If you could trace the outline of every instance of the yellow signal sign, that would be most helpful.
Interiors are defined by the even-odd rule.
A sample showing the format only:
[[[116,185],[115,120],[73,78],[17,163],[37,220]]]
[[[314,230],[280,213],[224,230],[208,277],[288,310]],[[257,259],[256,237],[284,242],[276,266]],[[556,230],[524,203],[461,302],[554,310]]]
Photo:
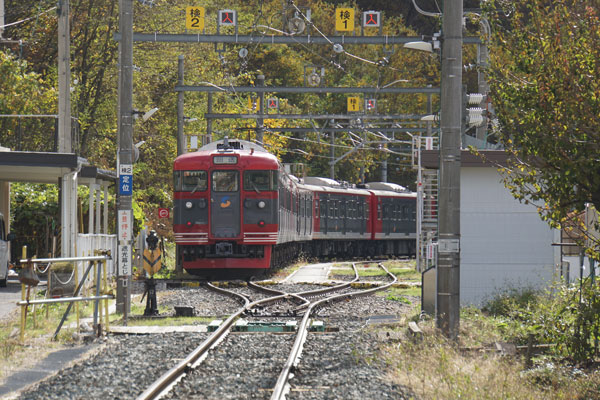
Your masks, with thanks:
[[[204,7],[188,6],[186,9],[186,29],[191,30],[204,30],[205,9]]]
[[[257,111],[259,108],[259,98],[251,96],[249,97],[248,98],[248,109],[251,111]]]
[[[355,10],[351,8],[336,8],[335,13],[336,11],[336,23],[335,27],[337,31],[354,31],[354,22]]]
[[[152,276],[160,270],[162,262],[161,259],[161,250],[153,250],[145,249],[143,253],[143,267],[148,273],[148,274]]]
[[[359,103],[360,105],[359,99],[360,101],[359,97],[348,97],[347,100],[347,111],[350,112],[355,112],[359,111]]]

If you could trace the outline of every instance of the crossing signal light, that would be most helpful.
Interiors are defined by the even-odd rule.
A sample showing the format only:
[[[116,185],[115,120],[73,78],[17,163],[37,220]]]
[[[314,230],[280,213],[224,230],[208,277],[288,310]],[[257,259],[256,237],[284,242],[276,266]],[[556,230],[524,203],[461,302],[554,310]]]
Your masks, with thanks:
[[[362,17],[363,27],[380,27],[381,25],[381,12],[377,11],[365,11],[367,12],[363,12]]]
[[[219,10],[219,25],[222,26],[236,26],[237,22],[237,14],[235,10]]]
[[[365,110],[370,111],[374,111],[376,108],[376,99],[372,98],[368,98],[370,99],[365,99]]]
[[[267,108],[270,109],[278,109],[279,105],[279,101],[278,98],[269,98],[267,102]]]

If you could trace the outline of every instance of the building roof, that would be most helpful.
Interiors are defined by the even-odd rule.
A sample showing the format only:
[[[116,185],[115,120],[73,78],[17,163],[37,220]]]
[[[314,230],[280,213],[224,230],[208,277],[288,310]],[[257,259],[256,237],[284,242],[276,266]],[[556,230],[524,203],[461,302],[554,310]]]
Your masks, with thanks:
[[[490,167],[495,168],[507,165],[509,154],[503,150],[480,150],[478,155],[472,153],[468,150],[461,150],[461,167]],[[421,153],[421,164],[423,168],[432,169],[439,169],[439,150],[423,150]]]
[[[81,178],[96,179],[108,181],[114,181],[117,177],[114,171],[103,170],[96,167],[90,166],[87,160],[71,153],[32,152],[10,151],[0,151],[0,180],[40,183],[50,183],[54,184],[58,183],[58,179],[63,177],[67,173],[81,168]]]

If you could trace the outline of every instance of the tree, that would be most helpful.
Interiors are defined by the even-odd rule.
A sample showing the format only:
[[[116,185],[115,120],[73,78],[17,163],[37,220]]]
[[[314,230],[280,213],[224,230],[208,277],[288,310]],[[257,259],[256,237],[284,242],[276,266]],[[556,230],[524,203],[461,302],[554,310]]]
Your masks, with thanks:
[[[598,0],[583,2],[572,0],[559,1],[537,0],[516,3],[495,0],[487,2],[487,11],[493,26],[490,47],[491,62],[490,75],[491,96],[500,122],[499,135],[507,150],[513,156],[510,165],[505,169],[507,186],[517,199],[536,204],[542,217],[556,227],[565,223],[574,211],[583,210],[585,203],[591,202],[600,210],[600,4]]]

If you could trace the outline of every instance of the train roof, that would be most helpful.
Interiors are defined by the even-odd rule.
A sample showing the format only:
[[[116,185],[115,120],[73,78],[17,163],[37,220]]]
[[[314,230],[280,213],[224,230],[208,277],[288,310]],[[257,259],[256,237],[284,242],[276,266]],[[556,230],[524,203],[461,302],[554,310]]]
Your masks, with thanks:
[[[370,182],[366,184],[366,188],[374,190],[378,190],[391,191],[399,193],[409,193],[410,191],[404,187],[400,185],[394,183],[384,182]]]
[[[232,150],[245,150],[249,151],[252,149],[256,152],[263,152],[268,153],[266,149],[258,144],[253,142],[238,139],[234,139],[230,140],[226,136],[226,138],[208,143],[197,150],[197,152],[206,151],[211,151],[224,152]]]
[[[254,167],[257,169],[267,168],[269,169],[278,168],[279,162],[276,157],[261,146],[253,142],[242,140],[229,140],[227,138],[212,142],[200,148],[195,152],[186,153],[177,157],[174,163],[174,168],[182,170],[185,169],[209,169],[212,165],[212,156],[219,155],[236,154],[240,157],[239,166],[243,168]]]

